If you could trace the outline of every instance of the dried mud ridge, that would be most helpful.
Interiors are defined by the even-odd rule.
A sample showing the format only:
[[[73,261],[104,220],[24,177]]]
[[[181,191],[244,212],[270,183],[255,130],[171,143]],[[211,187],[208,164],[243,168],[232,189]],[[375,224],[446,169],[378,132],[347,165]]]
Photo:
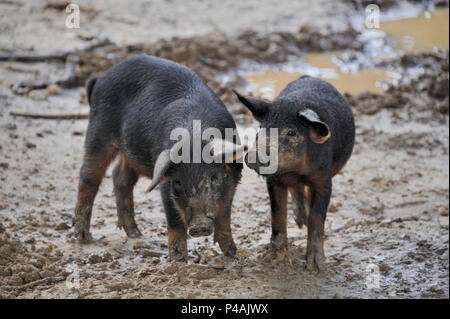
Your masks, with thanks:
[[[238,120],[245,122],[250,120],[244,115],[248,112],[237,101],[230,89],[242,85],[246,81],[238,76],[234,76],[224,85],[217,80],[218,76],[237,68],[241,60],[250,60],[260,63],[283,63],[293,56],[297,56],[309,52],[320,52],[344,49],[349,50],[361,50],[365,45],[358,40],[359,32],[349,26],[346,30],[339,32],[331,30],[319,30],[305,25],[297,33],[281,32],[262,33],[248,30],[232,38],[223,33],[216,33],[198,37],[162,39],[152,44],[142,44],[119,47],[107,39],[95,39],[83,50],[76,50],[72,52],[62,52],[44,56],[32,55],[0,56],[2,60],[22,62],[55,61],[64,62],[68,70],[68,77],[54,82],[14,83],[2,83],[18,94],[28,94],[33,90],[43,89],[57,85],[64,87],[83,86],[87,79],[102,73],[123,59],[136,54],[149,54],[172,60],[184,64],[199,74],[219,96],[235,115],[243,114]],[[448,50],[441,50],[433,53],[407,54],[398,59],[378,63],[377,67],[392,67],[402,72],[402,82],[389,88],[382,94],[365,92],[355,96],[347,93],[346,97],[355,111],[364,114],[374,114],[382,109],[390,109],[409,108],[413,117],[413,111],[427,111],[432,104],[432,115],[441,118],[448,115],[448,90],[449,86],[448,71]],[[414,80],[407,73],[407,69],[413,67],[423,67],[424,73]]]
[[[377,66],[384,67],[389,66],[400,70],[402,76],[399,85],[391,85],[383,94],[379,94],[368,92],[361,93],[355,96],[350,94],[345,95],[349,104],[356,113],[370,115],[375,114],[381,110],[391,110],[394,117],[400,118],[398,111],[406,111],[409,120],[417,120],[423,122],[427,122],[431,120],[437,120],[444,123],[449,114],[449,50],[441,50],[434,53],[424,53],[405,55],[398,59],[381,63]],[[418,67],[423,68],[424,72],[416,78],[412,78],[406,75],[407,69],[412,67]]]
[[[310,51],[326,51],[342,49],[353,49],[358,50],[362,48],[362,43],[354,39],[360,34],[348,25],[347,30],[336,32],[330,29],[322,31],[313,27],[303,26],[297,33],[283,32],[262,33],[249,30],[234,37],[219,32],[207,35],[188,38],[181,38],[161,39],[151,44],[142,44],[119,47],[105,39],[95,39],[83,50],[78,50],[71,52],[61,52],[43,56],[32,54],[6,55],[0,56],[0,60],[14,62],[64,61],[67,66],[69,76],[54,83],[64,87],[82,86],[88,78],[102,73],[120,61],[132,55],[139,54],[147,54],[169,59],[183,64],[195,71],[206,81],[225,103],[236,103],[231,91],[231,87],[223,87],[216,79],[218,75],[237,67],[240,60],[247,59],[262,63],[278,63],[285,62],[291,56]],[[34,83],[2,83],[8,86],[17,94],[26,94],[35,89],[44,89],[52,83],[43,81]]]

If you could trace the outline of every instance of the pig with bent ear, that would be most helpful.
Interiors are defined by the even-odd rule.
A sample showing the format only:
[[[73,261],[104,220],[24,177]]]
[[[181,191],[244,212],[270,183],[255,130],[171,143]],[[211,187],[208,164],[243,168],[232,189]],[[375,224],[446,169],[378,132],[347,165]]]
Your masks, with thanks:
[[[187,236],[205,236],[214,232],[214,241],[218,243],[225,255],[233,256],[236,251],[230,228],[231,205],[236,187],[240,179],[243,164],[237,161],[244,153],[243,147],[234,145],[235,140],[223,140],[225,129],[237,129],[234,120],[221,101],[199,76],[184,66],[168,60],[142,55],[124,60],[100,76],[89,81],[87,85],[87,96],[91,108],[85,143],[85,151],[79,179],[78,197],[75,209],[74,234],[82,243],[92,239],[89,230],[93,203],[100,184],[108,167],[114,158],[120,158],[112,173],[118,214],[118,227],[123,229],[130,238],[142,236],[134,218],[133,189],[141,175],[153,179],[149,192],[159,184],[168,226],[169,254],[172,260],[187,261]],[[215,160],[219,156],[223,161],[205,162],[201,156],[194,162],[193,158],[194,146],[187,149],[189,161],[176,163],[170,159],[180,143],[170,137],[175,129],[183,129],[189,133],[189,142],[194,142],[194,122],[201,122],[201,128],[214,128],[223,136],[207,140],[196,140],[203,148],[208,147]],[[224,161],[230,157],[233,161]]]
[[[323,246],[324,240],[324,224],[332,190],[332,177],[342,169],[350,157],[354,146],[355,130],[353,114],[343,96],[330,84],[317,78],[303,76],[288,85],[273,102],[242,95],[234,91],[238,98],[251,112],[256,120],[260,122],[264,135],[258,133],[255,145],[245,156],[245,162],[252,169],[265,176],[271,204],[272,226],[271,247],[278,257],[282,258],[287,248],[287,209],[288,193],[291,193],[295,208],[295,218],[299,228],[306,224],[308,233],[306,261],[307,268],[319,270],[324,267],[325,258]],[[263,169],[269,164],[260,160],[261,156],[274,148],[274,143],[278,153],[277,160],[277,170],[268,174]],[[274,142],[270,138],[270,128],[276,128],[278,134]]]

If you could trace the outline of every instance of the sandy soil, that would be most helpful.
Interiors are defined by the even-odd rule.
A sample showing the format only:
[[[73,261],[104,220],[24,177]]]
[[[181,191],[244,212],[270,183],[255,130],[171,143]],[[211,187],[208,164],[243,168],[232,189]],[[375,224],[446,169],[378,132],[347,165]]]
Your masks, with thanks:
[[[350,298],[449,298],[449,292],[449,175],[448,50],[436,53],[411,55],[384,62],[404,73],[404,82],[382,94],[365,93],[346,96],[354,111],[357,127],[356,145],[351,160],[334,181],[333,195],[326,223],[327,237],[325,244],[328,269],[318,274],[305,270],[306,230],[296,227],[290,208],[288,221],[289,249],[284,261],[273,260],[267,253],[270,231],[270,208],[264,180],[246,168],[233,203],[232,229],[238,249],[237,258],[225,258],[210,238],[188,239],[190,260],[187,264],[169,262],[167,256],[166,223],[159,192],[145,193],[149,180],[141,179],[135,189],[136,218],[144,237],[133,241],[116,227],[116,214],[110,169],[95,202],[91,230],[95,242],[80,246],[71,236],[71,226],[87,120],[47,120],[18,118],[10,115],[11,110],[41,113],[88,113],[83,87],[31,90],[15,93],[12,85],[22,82],[54,81],[64,76],[67,66],[57,62],[32,63],[0,62],[0,297],[11,298]],[[281,62],[294,53],[291,43],[308,44],[296,32],[301,26],[308,36],[318,36],[315,30],[325,30],[322,38],[330,40],[334,32],[341,32],[334,45],[310,46],[314,50],[341,48],[357,49],[349,39],[348,16],[357,13],[349,1],[334,1],[333,7],[320,1],[275,1],[233,1],[227,5],[206,1],[166,2],[142,2],[134,7],[107,4],[101,1],[88,6],[87,20],[82,20],[82,29],[69,33],[62,25],[66,16],[54,9],[44,9],[45,0],[18,5],[1,3],[1,50],[48,52],[86,46],[86,40],[103,32],[118,46],[111,49],[119,59],[133,52],[154,52],[165,45],[166,49],[157,52],[193,67],[218,91],[227,91],[215,77],[236,67],[238,59],[252,57],[260,62]],[[239,48],[254,37],[246,29],[254,29],[262,39],[276,45],[276,56],[254,44],[250,51],[226,49],[207,56],[213,63],[200,65],[195,61],[206,54],[202,49],[220,45]],[[243,125],[254,125],[231,96],[222,92],[228,107]],[[115,63],[114,59],[103,65],[93,63],[97,68],[87,70],[81,80]],[[327,30],[325,19],[331,13],[341,30]],[[427,71],[418,78],[409,76],[408,68],[421,66]],[[177,51],[185,37],[191,37],[186,56]],[[102,51],[89,55],[101,61],[108,52]],[[370,278],[379,279],[379,285],[375,287],[365,285]],[[175,34],[179,40],[163,40]],[[226,34],[215,37],[217,30]],[[224,59],[232,51],[235,56]]]

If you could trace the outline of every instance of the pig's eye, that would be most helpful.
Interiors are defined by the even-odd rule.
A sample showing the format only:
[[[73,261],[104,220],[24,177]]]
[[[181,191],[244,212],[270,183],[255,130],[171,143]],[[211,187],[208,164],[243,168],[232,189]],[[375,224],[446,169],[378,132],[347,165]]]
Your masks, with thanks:
[[[173,183],[173,187],[175,192],[181,192],[181,187],[182,189],[181,182],[179,180],[175,180]]]
[[[293,130],[288,130],[287,133],[288,136],[295,136],[296,134],[297,133]]]

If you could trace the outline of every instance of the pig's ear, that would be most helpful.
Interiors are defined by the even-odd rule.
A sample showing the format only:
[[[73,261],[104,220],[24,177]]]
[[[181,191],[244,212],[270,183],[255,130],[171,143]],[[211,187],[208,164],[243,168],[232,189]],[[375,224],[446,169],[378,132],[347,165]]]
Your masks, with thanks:
[[[229,141],[222,139],[214,139],[204,147],[210,147],[212,155],[214,160],[221,160],[224,156],[226,161],[234,161],[242,157],[249,148],[245,145],[239,145]]]
[[[256,120],[260,120],[265,117],[268,111],[271,104],[269,101],[260,100],[252,97],[243,95],[239,93],[236,90],[232,89],[233,93],[238,97],[239,101],[247,107],[251,112]]]
[[[331,136],[331,132],[329,126],[325,122],[321,121],[317,113],[310,109],[305,109],[297,113],[297,118],[300,123],[310,128],[310,138],[314,143],[322,144],[326,142]]]
[[[150,192],[163,180],[164,176],[171,165],[170,153],[170,149],[167,149],[160,153],[158,157],[154,167],[153,174],[152,182],[148,189],[147,188],[147,192]]]

